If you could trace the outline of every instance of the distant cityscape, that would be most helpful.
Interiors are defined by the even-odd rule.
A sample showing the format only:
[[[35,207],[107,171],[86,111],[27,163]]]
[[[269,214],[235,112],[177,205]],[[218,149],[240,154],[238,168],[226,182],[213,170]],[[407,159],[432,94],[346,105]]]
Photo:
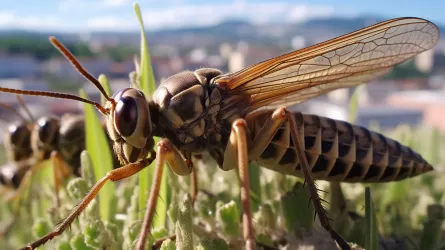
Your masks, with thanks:
[[[374,17],[344,19],[338,18],[315,19],[298,25],[287,25],[271,24],[255,25],[238,21],[230,21],[211,27],[189,28],[151,32],[147,34],[153,69],[157,82],[183,70],[193,70],[204,67],[218,68],[225,72],[233,72],[255,63],[350,32],[382,20]],[[445,107],[445,42],[443,38],[434,49],[419,55],[411,63],[414,67],[407,70],[419,72],[419,76],[384,78],[367,85],[360,95],[360,107],[357,118],[357,123],[367,127],[371,121],[376,121],[384,128],[393,128],[403,123],[414,126],[425,124],[445,130],[445,117],[441,113]],[[0,86],[34,90],[61,90],[77,92],[82,86],[92,99],[99,100],[99,93],[95,88],[86,82],[63,57],[52,57],[42,61],[29,54],[11,53],[0,47]],[[47,39],[48,35],[55,35],[65,43],[81,42],[87,45],[88,49],[99,56],[83,57],[78,58],[88,71],[96,77],[104,73],[110,80],[113,91],[129,86],[128,74],[135,70],[134,57],[130,53],[117,62],[108,56],[103,56],[101,52],[109,48],[125,46],[139,51],[140,37],[138,33],[128,33],[54,34],[46,34],[21,31],[1,31],[0,40],[10,37],[32,37],[42,43],[49,43]],[[311,100],[294,108],[305,112],[309,112],[338,119],[348,119],[348,102],[352,94],[353,88],[333,92],[325,96]],[[34,97],[25,97],[26,102],[35,116],[51,113],[60,115],[67,112],[82,112],[82,104],[54,99]],[[17,101],[13,95],[3,94],[2,101],[16,107]],[[7,111],[0,109],[0,118],[10,117]]]

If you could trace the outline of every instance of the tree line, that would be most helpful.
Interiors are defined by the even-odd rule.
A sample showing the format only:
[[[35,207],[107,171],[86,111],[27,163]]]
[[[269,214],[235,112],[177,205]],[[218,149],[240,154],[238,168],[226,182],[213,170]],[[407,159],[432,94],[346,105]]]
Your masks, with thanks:
[[[40,61],[44,61],[54,57],[61,57],[60,53],[56,50],[48,40],[41,37],[4,37],[0,39],[0,52],[6,53],[11,55],[24,54],[32,55],[36,59]],[[122,61],[138,52],[138,48],[127,47],[123,46],[111,47],[106,48],[99,53],[93,53],[88,46],[88,44],[78,41],[80,42],[63,43],[75,56],[85,57],[98,56],[108,56],[111,60],[119,62]]]

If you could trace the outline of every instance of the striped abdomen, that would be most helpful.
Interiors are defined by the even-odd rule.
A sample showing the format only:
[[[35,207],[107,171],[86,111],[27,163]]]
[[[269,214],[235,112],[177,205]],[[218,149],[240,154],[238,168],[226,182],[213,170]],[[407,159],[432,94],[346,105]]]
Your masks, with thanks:
[[[304,142],[305,153],[314,178],[331,181],[356,182],[382,182],[400,180],[411,177],[433,170],[432,166],[428,163],[417,153],[396,141],[362,127],[345,122],[314,115],[309,115],[296,112],[294,116],[298,125],[300,142]],[[287,174],[304,177],[297,159],[294,146],[290,136],[289,124],[286,120],[274,135],[272,140],[259,158],[252,160],[267,168]],[[270,118],[272,111],[259,111],[255,118],[249,120],[249,127],[252,137],[256,135],[264,123]]]

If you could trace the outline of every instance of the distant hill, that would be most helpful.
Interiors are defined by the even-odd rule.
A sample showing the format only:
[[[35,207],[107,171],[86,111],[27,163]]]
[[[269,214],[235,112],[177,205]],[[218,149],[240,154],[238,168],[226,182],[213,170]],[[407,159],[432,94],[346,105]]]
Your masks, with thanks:
[[[330,18],[318,18],[299,23],[273,23],[257,25],[241,20],[227,20],[216,25],[201,27],[191,27],[172,29],[166,29],[155,31],[148,31],[149,42],[154,43],[173,42],[180,43],[184,41],[191,41],[192,44],[198,41],[209,43],[229,42],[242,40],[254,43],[278,43],[281,41],[286,41],[295,36],[303,36],[312,43],[319,42],[371,25],[384,20],[389,19],[373,15],[368,15],[364,16],[351,18],[334,17]],[[92,38],[98,40],[137,45],[140,42],[139,31],[132,31],[130,32],[93,32],[88,35]],[[79,34],[73,33],[41,32],[14,30],[0,30],[0,40],[2,36],[41,36],[46,38],[50,35],[55,35],[64,40],[75,40],[80,38]],[[445,32],[445,26],[439,26],[440,32]]]

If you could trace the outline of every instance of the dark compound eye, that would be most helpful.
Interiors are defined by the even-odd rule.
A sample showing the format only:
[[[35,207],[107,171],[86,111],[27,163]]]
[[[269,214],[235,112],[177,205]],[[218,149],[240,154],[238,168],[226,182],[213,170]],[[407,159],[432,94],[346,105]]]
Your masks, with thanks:
[[[42,142],[43,142],[47,141],[50,136],[51,133],[53,128],[52,129],[52,124],[49,120],[45,119],[43,119],[39,121],[39,137]]]
[[[114,117],[117,130],[120,135],[124,136],[128,136],[132,135],[136,128],[138,120],[138,116],[137,105],[136,101],[131,97],[125,96],[127,97],[121,97],[115,108],[115,115]]]
[[[19,125],[21,126],[16,126],[15,128],[11,130],[11,143],[14,145],[19,144],[24,138],[25,137],[29,135],[29,131],[26,126],[27,125]]]

